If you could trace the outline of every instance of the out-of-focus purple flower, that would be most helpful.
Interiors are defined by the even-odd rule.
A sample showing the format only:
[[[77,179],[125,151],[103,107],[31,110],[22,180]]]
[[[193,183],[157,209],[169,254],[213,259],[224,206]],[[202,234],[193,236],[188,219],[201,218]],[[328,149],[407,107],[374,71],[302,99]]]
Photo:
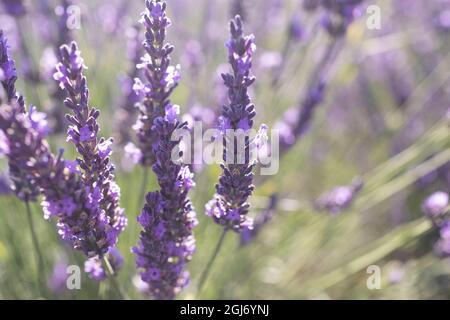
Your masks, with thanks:
[[[142,20],[146,28],[146,40],[144,44],[148,55],[143,59],[147,80],[150,84],[151,90],[145,95],[144,106],[139,119],[140,124],[139,139],[141,146],[147,146],[143,151],[144,164],[153,164],[152,168],[156,175],[161,191],[149,192],[146,197],[146,203],[137,221],[145,228],[140,235],[140,242],[132,250],[136,255],[136,267],[142,270],[141,275],[142,280],[148,284],[148,291],[155,299],[172,299],[188,284],[189,274],[185,269],[186,263],[190,261],[195,249],[195,240],[192,233],[192,229],[197,223],[196,216],[188,196],[188,192],[194,185],[189,167],[179,163],[172,158],[172,151],[179,146],[179,141],[173,141],[171,137],[175,130],[187,130],[186,123],[181,123],[178,118],[179,107],[170,102],[169,97],[179,78],[179,74],[176,68],[171,67],[169,54],[173,51],[173,46],[164,43],[166,28],[171,24],[166,15],[166,3],[158,0],[146,1],[147,10],[142,14]]]
[[[358,7],[364,0],[322,0],[321,3],[326,10],[322,18],[322,24],[327,31],[332,36],[337,38],[342,36],[346,33],[348,26],[352,23],[359,12]]]
[[[2,0],[3,7],[8,14],[13,16],[18,17],[25,15],[27,11],[26,10],[23,0]]]
[[[434,249],[437,254],[441,256],[449,256],[450,254],[450,221],[448,220],[444,220],[442,224],[440,226],[440,238],[435,244]]]
[[[437,191],[425,199],[422,205],[422,211],[430,218],[437,218],[445,214],[448,208],[449,204],[449,195],[445,192],[441,191]]]
[[[47,282],[47,286],[52,292],[57,294],[62,292],[66,290],[67,288],[67,283],[66,285],[68,275],[67,270],[68,266],[67,262],[63,259],[61,259],[54,264],[52,273],[50,277]]]
[[[52,156],[45,138],[48,131],[41,115],[36,115],[37,111],[31,111],[24,114],[16,101],[12,101],[11,103],[0,108],[0,131],[4,135],[3,142],[6,145],[2,148],[7,152],[9,168],[9,175],[13,185],[13,190],[19,199],[26,201],[35,201],[40,193],[39,179],[47,167],[51,165]]]
[[[402,263],[398,261],[394,261],[391,266],[388,274],[388,278],[390,283],[395,284],[400,283],[403,279],[405,275],[405,267]]]
[[[5,103],[11,103],[13,100],[18,102],[17,106],[24,112],[25,107],[25,103],[23,97],[19,94],[16,91],[15,83],[17,79],[16,67],[14,61],[9,54],[9,47],[7,43],[7,40],[4,35],[2,30],[0,28],[0,69],[2,72],[2,76],[1,80],[0,80],[6,95],[6,101],[2,101]],[[0,97],[0,103],[2,102]]]
[[[85,261],[84,267],[84,271],[88,274],[90,278],[95,280],[100,281],[104,280],[106,278],[106,274],[104,269],[102,265],[102,261],[96,256],[94,257],[92,257]]]
[[[349,208],[358,194],[363,188],[363,184],[362,180],[358,178],[351,185],[345,186],[339,186],[328,192],[320,196],[315,202],[315,207],[319,210],[324,210],[334,215],[335,215]]]
[[[139,148],[137,148],[134,144],[130,143],[129,143],[125,146],[124,150],[126,155],[135,163],[139,163],[142,157],[142,153]]]
[[[70,46],[65,45],[60,48],[61,62],[57,65],[54,77],[65,90],[68,96],[64,103],[73,113],[65,116],[70,124],[68,131],[68,138],[75,146],[81,157],[77,160],[81,170],[81,174],[84,190],[85,202],[72,201],[78,206],[72,211],[76,212],[81,204],[87,209],[83,218],[79,222],[75,219],[74,223],[84,223],[86,218],[89,222],[90,228],[82,233],[82,242],[81,246],[84,253],[90,257],[97,255],[101,258],[111,247],[115,246],[118,236],[126,226],[127,220],[122,209],[119,205],[120,191],[114,179],[114,168],[110,160],[112,139],[98,138],[99,129],[98,118],[100,114],[99,110],[89,106],[89,93],[83,71],[85,67],[76,43],[72,42]],[[63,226],[59,233],[65,238],[69,238],[74,242],[79,241],[72,227]],[[64,199],[59,199],[57,203],[46,200],[46,207],[51,208],[58,205],[67,218],[72,218],[73,213],[64,212]]]
[[[42,80],[46,81],[49,87],[51,100],[46,110],[49,116],[50,125],[53,133],[58,134],[63,132],[67,126],[64,109],[60,107],[65,98],[64,90],[51,79],[55,71],[55,66],[61,58],[59,50],[60,46],[70,42],[74,39],[73,31],[68,23],[70,18],[70,12],[69,8],[73,5],[73,0],[60,0],[59,5],[54,9],[55,19],[51,22],[54,27],[55,33],[51,40],[51,45],[45,49],[40,61],[41,69],[41,76]]]
[[[259,61],[259,67],[265,69],[269,69],[276,68],[281,66],[283,62],[283,57],[279,52],[275,51],[269,51],[262,54],[261,55]]]
[[[135,86],[135,79],[139,77],[139,70],[135,67],[140,61],[142,50],[141,41],[141,34],[139,26],[136,25],[128,29],[127,34],[128,39],[127,48],[127,53],[128,59],[132,62],[132,66],[127,74],[120,79],[121,88],[124,97],[118,109],[115,114],[115,119],[118,127],[117,138],[117,142],[121,145],[125,145],[131,141],[131,130],[136,120],[136,115],[138,111],[138,107],[137,105],[140,99],[140,95],[135,92],[140,92],[139,85]]]
[[[277,124],[277,126],[280,130],[280,152],[282,153],[291,147],[295,143],[297,139],[305,134],[311,123],[312,118],[317,107],[323,99],[325,88],[325,82],[321,80],[316,85],[311,87],[305,98],[301,104],[301,110],[299,111],[295,109],[289,109],[284,116],[284,121]]]
[[[249,204],[247,200],[253,191],[253,168],[255,163],[250,160],[251,142],[249,137],[245,137],[245,143],[244,150],[227,150],[227,145],[232,145],[224,134],[223,141],[224,146],[223,157],[224,162],[221,166],[223,172],[216,187],[216,195],[206,206],[206,214],[214,219],[214,221],[228,230],[239,232],[247,228],[252,229],[252,220],[247,216],[249,209]],[[225,85],[228,89],[229,103],[224,106],[221,117],[222,131],[231,129],[235,132],[240,129],[246,132],[252,127],[255,114],[255,107],[251,102],[247,91],[249,86],[256,80],[250,73],[253,54],[256,48],[253,35],[245,36],[243,32],[241,17],[237,16],[230,24],[231,39],[227,43],[229,62],[232,68],[233,74],[222,74]],[[237,161],[239,154],[243,156],[243,161]]]
[[[298,14],[294,14],[292,18],[291,19],[289,26],[289,30],[288,35],[290,40],[297,41],[301,40],[302,39],[304,35],[304,31],[303,27],[301,23],[300,17]]]
[[[266,209],[257,216],[254,222],[252,229],[246,228],[242,230],[240,237],[240,242],[241,246],[247,245],[258,236],[261,231],[272,219],[275,212],[278,201],[278,196],[274,193],[270,198],[269,204]]]
[[[11,187],[11,183],[9,178],[4,174],[0,174],[0,195],[8,195],[12,193]]]
[[[84,271],[87,273],[90,278],[99,281],[105,280],[107,273],[103,266],[102,261],[98,256],[94,256],[85,261],[84,267]],[[115,247],[111,247],[107,254],[108,260],[113,270],[114,274],[115,274],[122,268],[124,261],[123,257],[120,253]]]

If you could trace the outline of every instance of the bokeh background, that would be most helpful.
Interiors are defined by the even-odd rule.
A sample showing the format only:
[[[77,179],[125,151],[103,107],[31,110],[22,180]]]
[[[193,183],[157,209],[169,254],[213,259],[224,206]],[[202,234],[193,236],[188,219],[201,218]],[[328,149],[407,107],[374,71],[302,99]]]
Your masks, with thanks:
[[[331,37],[321,26],[323,10],[307,11],[300,0],[168,0],[168,14],[173,23],[167,38],[175,47],[172,62],[181,64],[182,80],[171,98],[187,116],[213,119],[221,106],[225,92],[219,73],[227,69],[227,54],[224,44],[228,36],[228,20],[237,13],[243,14],[246,32],[255,34],[257,47],[253,71],[257,81],[250,92],[257,111],[256,124],[265,123],[272,128],[279,126],[289,108],[299,109],[322,57],[332,46],[331,57],[321,71],[327,83],[324,99],[316,108],[308,130],[281,158],[279,172],[273,176],[255,178],[256,188],[251,201],[251,215],[255,217],[267,208],[270,197],[276,192],[278,200],[273,218],[250,244],[242,247],[238,234],[228,234],[203,291],[196,297],[196,284],[221,234],[221,228],[204,215],[204,205],[212,196],[220,170],[217,165],[202,167],[196,174],[196,184],[192,196],[200,223],[196,229],[197,251],[189,267],[191,283],[178,298],[235,299],[450,299],[450,260],[432,250],[439,234],[421,211],[422,201],[434,191],[450,189],[448,112],[450,105],[450,0],[372,0],[362,2],[360,16],[348,28],[346,35],[338,39]],[[82,272],[82,290],[68,290],[60,286],[60,276],[66,265],[77,264],[83,269],[84,258],[60,242],[53,222],[44,221],[39,204],[32,207],[34,222],[45,257],[45,271],[37,273],[24,205],[5,189],[0,198],[0,299],[98,299],[117,298],[107,281],[97,283]],[[124,100],[123,79],[134,67],[127,50],[132,49],[135,26],[145,1],[79,1],[72,1],[81,11],[80,28],[71,31],[84,55],[92,105],[100,109],[101,135],[116,137],[120,124],[116,115]],[[36,80],[36,74],[44,74],[46,67],[45,53],[53,46],[60,30],[54,25],[59,18],[61,1],[25,1],[27,13],[17,18],[0,9],[0,27],[6,33],[18,71],[18,88],[28,102],[49,113],[55,110],[51,97],[52,79]],[[136,221],[142,202],[143,168],[130,166],[117,139],[114,160],[122,196],[121,202],[129,219],[129,225],[119,239],[118,247],[124,255],[125,262],[117,280],[132,299],[143,299],[130,247],[136,245],[140,228]],[[348,185],[358,176],[366,184],[349,208],[338,213],[319,212],[313,203],[320,195],[340,185]],[[381,271],[381,289],[370,291],[366,285],[369,265],[377,265]],[[373,5],[380,7],[381,29],[368,29],[366,7]],[[50,138],[53,151],[65,146],[68,158],[76,156],[72,147],[66,143],[64,130]],[[35,282],[38,277],[49,284],[44,297]],[[145,187],[148,191],[158,188],[151,174]],[[7,172],[6,159],[0,159],[1,172]]]

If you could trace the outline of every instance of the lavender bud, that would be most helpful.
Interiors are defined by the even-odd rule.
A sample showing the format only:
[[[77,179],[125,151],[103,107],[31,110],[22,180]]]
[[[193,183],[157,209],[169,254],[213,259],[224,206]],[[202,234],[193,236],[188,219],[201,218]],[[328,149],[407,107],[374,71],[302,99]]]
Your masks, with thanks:
[[[127,75],[126,75],[119,80],[124,98],[120,105],[120,106],[115,115],[118,131],[117,139],[119,144],[126,145],[131,139],[131,129],[136,120],[136,115],[138,111],[137,104],[139,101],[139,97],[133,89],[134,79],[139,76],[139,69],[135,68],[140,61],[142,48],[141,43],[141,34],[139,26],[134,26],[127,31],[128,40],[128,57],[131,61],[133,65],[130,69]]]
[[[85,261],[84,267],[84,271],[87,273],[90,278],[99,281],[106,279],[107,273],[102,264],[102,261],[99,256],[94,256]],[[115,274],[122,268],[124,261],[123,257],[118,250],[114,247],[110,247],[107,254],[108,260]]]
[[[422,205],[422,211],[430,218],[437,218],[445,214],[448,208],[449,204],[449,195],[445,192],[439,191],[434,193],[425,199]]]
[[[328,32],[331,36],[337,38],[343,36],[346,32],[348,27],[354,20],[357,14],[357,8],[364,0],[322,0],[322,5],[327,11],[322,18],[322,25]]]
[[[333,189],[333,190],[322,195],[317,199],[315,203],[315,207],[319,210],[323,210],[335,215],[349,208],[360,191],[362,190],[363,184],[362,180],[356,179],[351,185],[345,186],[339,186]]]

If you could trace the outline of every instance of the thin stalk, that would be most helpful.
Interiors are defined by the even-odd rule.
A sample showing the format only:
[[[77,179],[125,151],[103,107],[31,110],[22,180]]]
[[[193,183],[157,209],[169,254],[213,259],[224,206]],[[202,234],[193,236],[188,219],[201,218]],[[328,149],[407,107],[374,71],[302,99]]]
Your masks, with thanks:
[[[34,226],[31,210],[30,205],[28,201],[25,201],[27,216],[28,221],[31,235],[32,236],[32,240],[37,261],[37,281],[39,289],[42,295],[44,291],[42,284],[42,280],[44,276],[44,267],[45,269],[44,263],[43,256],[39,246],[38,239]]]
[[[227,233],[227,229],[224,229],[220,237],[211,257],[210,258],[206,267],[202,273],[199,282],[197,290],[197,296],[200,294],[203,287],[207,279],[209,274],[221,248],[223,245],[225,237]]]
[[[114,270],[111,265],[107,257],[105,256],[103,256],[103,260],[108,276],[109,279],[115,290],[119,295],[122,300],[128,300],[128,297],[125,295],[117,281]]]

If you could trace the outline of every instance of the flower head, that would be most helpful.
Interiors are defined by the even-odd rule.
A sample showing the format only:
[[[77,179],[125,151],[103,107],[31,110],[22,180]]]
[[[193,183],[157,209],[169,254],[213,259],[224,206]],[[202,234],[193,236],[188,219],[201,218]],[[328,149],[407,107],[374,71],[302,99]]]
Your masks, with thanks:
[[[17,107],[23,112],[25,109],[25,103],[23,97],[19,94],[16,91],[15,83],[17,79],[16,67],[14,61],[9,54],[9,47],[6,39],[4,35],[2,30],[0,28],[0,68],[1,74],[0,81],[5,92],[6,96],[6,101],[2,101],[5,103],[10,103],[17,100]],[[0,97],[0,103],[2,102]]]
[[[445,192],[441,191],[437,191],[425,199],[422,205],[422,209],[425,214],[431,218],[437,218],[445,214],[448,208],[449,204],[449,195]]]
[[[197,223],[193,207],[187,194],[194,185],[193,176],[188,167],[172,159],[172,150],[177,149],[180,142],[171,140],[175,130],[186,130],[186,124],[179,121],[180,107],[171,103],[169,97],[179,79],[179,67],[170,67],[170,54],[174,47],[164,42],[164,35],[170,22],[165,13],[166,3],[158,0],[146,1],[147,10],[142,14],[142,20],[146,28],[146,39],[144,46],[147,52],[142,64],[145,69],[148,84],[137,80],[136,85],[142,89],[143,105],[137,125],[141,164],[152,165],[152,169],[156,175],[161,190],[147,193],[145,205],[137,220],[143,227],[138,245],[131,250],[136,256],[136,265],[141,271],[141,279],[148,284],[147,292],[157,299],[172,299],[189,283],[189,274],[185,269],[195,250],[195,241],[191,230]]]
[[[71,46],[63,45],[60,49],[61,62],[56,67],[55,78],[68,95],[64,105],[72,111],[66,117],[69,122],[68,138],[75,146],[80,156],[75,167],[73,163],[67,162],[67,170],[74,175],[79,172],[81,183],[81,197],[69,194],[72,198],[46,200],[44,204],[51,215],[55,215],[50,209],[57,210],[56,214],[60,219],[60,235],[73,243],[75,247],[83,250],[86,255],[101,258],[110,248],[115,246],[118,236],[126,225],[126,217],[119,205],[120,191],[115,181],[114,168],[110,160],[112,139],[100,138],[98,119],[100,112],[89,105],[89,93],[83,72],[85,68],[83,59],[76,43],[72,42]],[[89,221],[89,227],[80,228],[79,232],[74,232],[74,225],[82,225]],[[91,262],[91,267],[95,265]]]
[[[327,211],[334,215],[342,212],[350,207],[358,193],[362,190],[363,184],[362,180],[358,178],[349,185],[343,186],[339,186],[328,192],[322,195],[316,200],[315,205],[318,210],[322,210]]]
[[[227,150],[227,145],[232,141],[225,135],[223,139],[224,150],[223,158],[226,163],[221,164],[223,172],[216,187],[216,196],[207,204],[205,213],[225,228],[239,232],[245,229],[251,229],[252,220],[247,217],[249,209],[248,199],[254,188],[252,183],[254,162],[250,160],[249,156],[251,149],[256,147],[264,135],[260,134],[254,142],[249,141],[249,137],[245,137],[244,150]],[[220,120],[221,131],[225,132],[231,129],[235,132],[242,131],[246,134],[252,127],[255,114],[255,107],[251,102],[247,91],[249,86],[256,80],[250,73],[253,55],[256,49],[253,35],[244,35],[241,18],[237,16],[230,24],[231,39],[226,43],[229,63],[232,69],[232,74],[222,74],[225,85],[228,89],[229,103],[223,108]],[[243,161],[234,161],[243,154]]]

